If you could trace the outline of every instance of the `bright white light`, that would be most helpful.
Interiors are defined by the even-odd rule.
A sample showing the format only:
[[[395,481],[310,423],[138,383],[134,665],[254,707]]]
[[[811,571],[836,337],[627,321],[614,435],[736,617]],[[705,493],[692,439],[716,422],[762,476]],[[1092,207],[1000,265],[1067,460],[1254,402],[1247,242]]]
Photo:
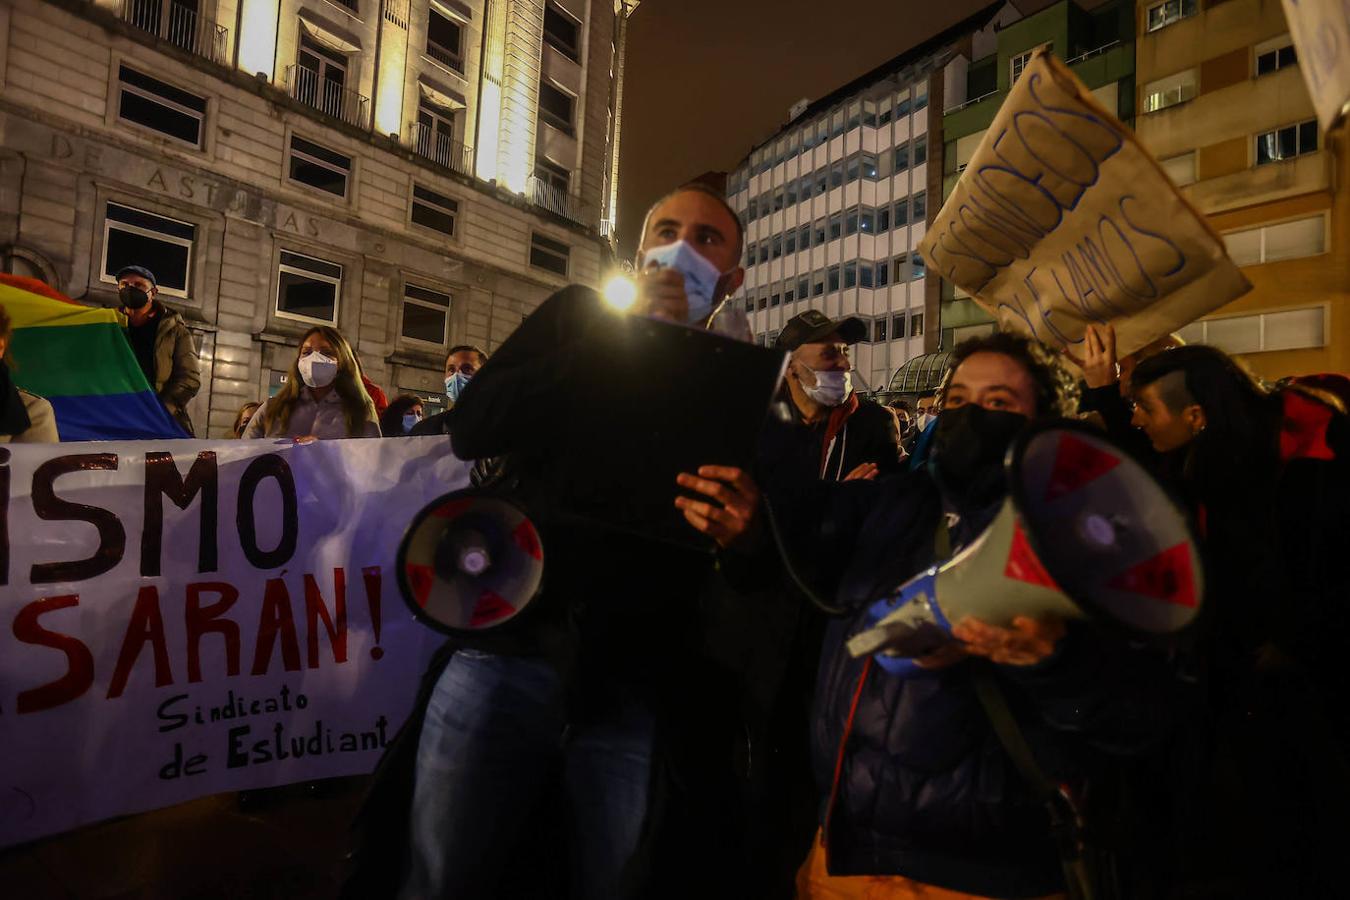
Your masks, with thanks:
[[[604,285],[603,294],[605,302],[616,310],[626,311],[632,307],[637,297],[637,288],[635,283],[628,277],[621,275],[615,275]]]

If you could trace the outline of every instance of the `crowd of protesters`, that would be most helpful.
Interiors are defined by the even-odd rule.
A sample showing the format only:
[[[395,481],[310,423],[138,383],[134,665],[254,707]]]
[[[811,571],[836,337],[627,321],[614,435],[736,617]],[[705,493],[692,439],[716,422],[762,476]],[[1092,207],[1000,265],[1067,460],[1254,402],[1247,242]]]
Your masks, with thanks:
[[[1263,383],[1223,351],[1166,336],[1119,359],[1110,325],[1089,325],[1071,370],[1062,354],[1025,337],[999,332],[958,344],[937,392],[882,406],[854,391],[849,347],[867,334],[862,322],[808,311],[788,321],[776,340],[789,362],[752,471],[710,465],[680,476],[676,507],[718,546],[710,556],[585,524],[550,531],[549,573],[539,609],[510,632],[451,640],[426,672],[416,710],[383,762],[362,821],[365,833],[351,897],[616,896],[1138,898],[1327,897],[1341,895],[1338,851],[1350,836],[1350,675],[1338,659],[1350,597],[1350,380],[1330,375]],[[954,623],[954,642],[917,662],[922,675],[896,678],[845,650],[876,597],[975,542],[1006,500],[1006,449],[1030,424],[1067,417],[1092,423],[1141,462],[1190,516],[1207,569],[1202,622],[1170,647],[1143,646],[1083,623],[1018,618],[1005,628],[970,619]],[[564,506],[574,478],[549,452],[560,418],[578,402],[571,379],[592,335],[613,317],[593,291],[572,287],[547,300],[494,355],[458,345],[445,358],[446,412],[426,417],[418,396],[383,397],[342,333],[322,325],[305,332],[279,392],[238,410],[231,437],[308,440],[447,435],[459,457],[479,461],[474,481],[507,490],[533,509]],[[743,226],[723,198],[696,184],[664,197],[648,215],[639,252],[639,313],[709,329],[740,284]],[[197,355],[183,319],[158,301],[154,273],[134,266],[117,274],[128,345],[165,410],[191,435],[187,407],[200,385]],[[14,386],[3,363],[11,326],[0,309],[0,441],[56,441],[51,404]],[[1072,828],[1049,813],[980,696],[996,690],[1035,760],[1072,809]],[[808,600],[788,554],[832,612]]]

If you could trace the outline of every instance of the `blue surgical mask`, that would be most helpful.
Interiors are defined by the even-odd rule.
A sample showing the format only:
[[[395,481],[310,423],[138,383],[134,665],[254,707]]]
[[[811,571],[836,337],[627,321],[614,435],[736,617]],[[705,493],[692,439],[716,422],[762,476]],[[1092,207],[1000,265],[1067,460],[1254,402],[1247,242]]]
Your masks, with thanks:
[[[644,252],[642,267],[673,268],[684,276],[686,294],[688,301],[688,325],[701,324],[711,314],[718,299],[716,295],[718,285],[723,275],[713,263],[700,254],[686,241],[681,240],[673,243],[653,248]]]
[[[457,372],[450,376],[446,377],[445,381],[446,395],[451,402],[456,402],[461,394],[464,388],[470,382],[470,376],[461,372]]]
[[[404,433],[408,433],[414,427],[422,420],[421,416],[414,414],[407,414],[402,417],[402,425]]]

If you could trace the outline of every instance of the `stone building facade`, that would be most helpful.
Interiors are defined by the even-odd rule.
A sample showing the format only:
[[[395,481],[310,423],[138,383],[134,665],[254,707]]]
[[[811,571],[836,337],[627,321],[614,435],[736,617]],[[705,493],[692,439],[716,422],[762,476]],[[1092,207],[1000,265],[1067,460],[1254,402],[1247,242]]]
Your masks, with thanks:
[[[442,366],[447,347],[466,342],[493,348],[547,295],[568,282],[597,284],[612,257],[622,25],[637,3],[621,0],[14,0],[0,9],[0,262],[6,270],[42,278],[83,303],[116,305],[112,271],[133,261],[156,269],[163,299],[187,318],[202,351],[203,388],[189,410],[200,436],[222,437],[241,404],[275,392],[293,360],[299,338],[312,324],[333,324],[357,347],[365,372],[389,394],[417,393],[432,409],[442,402]]]

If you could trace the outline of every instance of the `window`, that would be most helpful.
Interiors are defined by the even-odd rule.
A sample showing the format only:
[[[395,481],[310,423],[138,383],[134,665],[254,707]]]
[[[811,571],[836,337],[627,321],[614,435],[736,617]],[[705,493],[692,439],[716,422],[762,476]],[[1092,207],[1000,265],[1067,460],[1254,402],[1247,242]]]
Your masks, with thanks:
[[[911,161],[911,166],[917,166],[926,162],[927,147],[926,138],[917,138],[912,142]]]
[[[878,125],[883,126],[887,124],[891,121],[893,113],[893,100],[888,97],[883,100],[879,109],[878,120]]]
[[[1016,83],[1020,76],[1037,52],[1042,49],[1051,49],[1053,44],[1045,43],[1031,49],[1010,59],[1010,86]]]
[[[535,166],[534,174],[537,179],[562,194],[568,193],[570,189],[570,171],[542,157],[537,157]]]
[[[1324,213],[1300,219],[1232,232],[1223,235],[1229,255],[1238,266],[1247,266],[1287,259],[1311,256],[1326,252],[1326,219]]]
[[[785,290],[783,297],[783,301],[784,305],[790,305],[794,300],[794,294],[793,290]]]
[[[753,313],[755,310],[755,303],[754,298],[748,297],[744,301],[746,313]]]
[[[840,287],[840,267],[837,265],[828,267],[827,274],[827,283],[828,291],[832,293],[838,291]]]
[[[545,8],[544,21],[544,38],[546,42],[574,61],[580,61],[579,45],[580,24],[552,3],[548,3]]]
[[[904,257],[896,257],[893,261],[893,283],[897,284],[901,284],[905,283],[909,280],[908,275],[907,259]]]
[[[1194,150],[1158,161],[1169,178],[1178,186],[1188,185],[1196,181],[1196,155]]]
[[[845,114],[843,109],[838,109],[832,115],[830,119],[830,129],[829,134],[831,138],[839,136],[843,133],[845,122]]]
[[[882,343],[887,341],[887,321],[884,317],[873,322],[874,328],[873,340],[877,343]]]
[[[411,211],[411,221],[415,224],[450,236],[454,235],[459,202],[414,183]]]
[[[875,264],[875,283],[877,287],[883,287],[887,285],[889,280],[888,276],[889,274],[890,264],[886,260]]]
[[[329,324],[335,323],[343,270],[341,265],[283,250],[280,257],[276,314],[282,317]]]
[[[837,161],[830,166],[830,187],[835,188],[840,187],[844,182],[844,161]]]
[[[815,246],[820,246],[825,243],[826,233],[826,228],[824,220],[818,220],[814,225],[814,235],[813,242]]]
[[[862,124],[872,127],[876,127],[878,123],[877,108],[875,101],[871,100],[867,100],[863,102],[862,111]]]
[[[790,181],[786,184],[785,191],[785,206],[793,206],[798,202],[797,193],[797,182],[795,179]]]
[[[876,230],[875,223],[875,211],[870,208],[861,208],[859,218],[859,228],[861,232],[868,234],[874,234]]]
[[[441,165],[464,173],[469,167],[469,160],[463,152],[464,148],[455,142],[455,115],[451,110],[422,101],[419,105],[417,116],[417,151],[420,155]]]
[[[783,251],[785,255],[790,255],[796,253],[796,245],[797,231],[791,230],[784,235],[784,249]]]
[[[893,218],[894,226],[898,228],[908,224],[909,220],[909,202],[907,197],[896,202],[894,206],[894,214]]]
[[[298,51],[292,93],[297,99],[334,117],[350,120],[347,107],[349,98],[345,85],[347,70],[347,61],[345,57],[326,48],[305,36]]]
[[[118,114],[120,119],[143,126],[197,147],[201,147],[206,106],[205,99],[140,73],[124,65],[119,68],[119,99]]]
[[[896,105],[896,118],[900,119],[908,116],[911,111],[911,102],[908,90],[904,90],[900,95]]]
[[[906,319],[904,314],[892,316],[891,325],[891,335],[892,339],[899,339],[905,337],[905,323]]]
[[[841,237],[842,223],[842,214],[836,213],[829,217],[828,224],[828,238],[832,241]]]
[[[817,196],[826,194],[828,190],[828,171],[824,169],[815,174],[815,193]]]
[[[918,192],[911,197],[912,208],[911,213],[913,222],[926,222],[926,192]]]
[[[767,308],[767,296],[760,296],[757,301],[758,309],[763,310]]]
[[[847,211],[845,218],[845,235],[852,235],[857,233],[859,226],[859,211],[857,207],[853,207]]]
[[[880,179],[880,171],[877,154],[871,153],[863,153],[861,157],[862,175],[865,180],[876,181]]]
[[[1297,57],[1296,50],[1292,45],[1290,36],[1287,34],[1278,38],[1257,45],[1254,51],[1255,59],[1255,76],[1259,77],[1276,71],[1297,64]]]
[[[1152,32],[1196,14],[1196,0],[1165,0],[1165,2],[1155,4],[1147,8],[1146,19],[1146,32]]]
[[[748,206],[748,219],[751,221],[757,220],[759,216],[758,205],[758,198],[750,198]]]
[[[1325,346],[1325,313],[1322,306],[1260,314],[1197,321],[1181,330],[1181,336],[1189,343],[1201,343],[1215,346],[1231,354],[1315,348]]]
[[[926,83],[921,83],[916,86],[915,91],[914,111],[917,112],[926,108],[928,104],[928,88]]]
[[[910,255],[910,263],[909,268],[911,281],[923,278],[925,274],[925,263],[921,254],[917,251],[913,251]]]
[[[849,105],[845,130],[850,131],[859,127],[861,119],[860,116],[861,111],[859,102],[855,102]]]
[[[809,277],[802,276],[797,279],[796,297],[803,299],[809,296],[810,289],[809,284]]]
[[[759,252],[758,263],[763,264],[768,262],[770,244],[767,240],[759,244]]]
[[[894,148],[893,159],[893,172],[898,173],[906,170],[909,166],[909,143]]]
[[[860,287],[869,289],[874,287],[874,266],[869,263],[864,263],[859,266],[858,273],[859,283]]]
[[[542,80],[539,86],[539,115],[542,120],[571,136],[573,132],[574,97]]]
[[[1313,119],[1300,124],[1288,126],[1256,135],[1256,165],[1258,166],[1317,151],[1318,147],[1318,132],[1317,121]]]
[[[404,338],[443,346],[447,340],[448,313],[451,299],[447,294],[405,282],[401,333]]]
[[[428,31],[426,52],[429,57],[462,74],[464,70],[462,51],[462,29],[458,22],[442,13],[433,6],[429,10]]]
[[[757,247],[756,243],[752,242],[747,244],[745,252],[745,261],[744,265],[748,267],[753,266],[756,262],[756,255]]]
[[[911,337],[921,336],[924,331],[924,317],[922,313],[910,315],[910,324],[909,333]]]
[[[858,154],[853,154],[846,159],[846,182],[851,183],[858,180],[860,176],[860,159]]]
[[[776,293],[771,295],[769,305],[771,308],[779,306],[781,301],[781,295]]]
[[[292,134],[288,164],[288,176],[290,180],[342,197],[346,197],[348,180],[351,170],[351,158],[320,146]]]
[[[782,255],[782,240],[781,236],[774,236],[771,241],[771,259],[779,259]]]
[[[1189,69],[1147,84],[1144,89],[1144,113],[1152,113],[1193,99],[1197,92],[1197,69]]]
[[[890,229],[890,223],[891,211],[888,205],[876,210],[876,233],[884,233]]]
[[[165,295],[188,297],[196,226],[109,201],[105,213],[102,281],[116,283],[115,273],[130,265],[144,266],[155,273],[159,288]]]
[[[823,296],[825,283],[821,273],[815,273],[812,285],[812,296]]]
[[[848,290],[857,286],[857,266],[856,262],[850,262],[843,265],[843,287]]]
[[[798,248],[804,251],[810,247],[811,235],[811,226],[809,223],[801,226],[798,230]]]
[[[568,264],[570,248],[566,244],[537,233],[531,233],[530,265],[547,270],[561,276],[566,277],[568,273]]]

